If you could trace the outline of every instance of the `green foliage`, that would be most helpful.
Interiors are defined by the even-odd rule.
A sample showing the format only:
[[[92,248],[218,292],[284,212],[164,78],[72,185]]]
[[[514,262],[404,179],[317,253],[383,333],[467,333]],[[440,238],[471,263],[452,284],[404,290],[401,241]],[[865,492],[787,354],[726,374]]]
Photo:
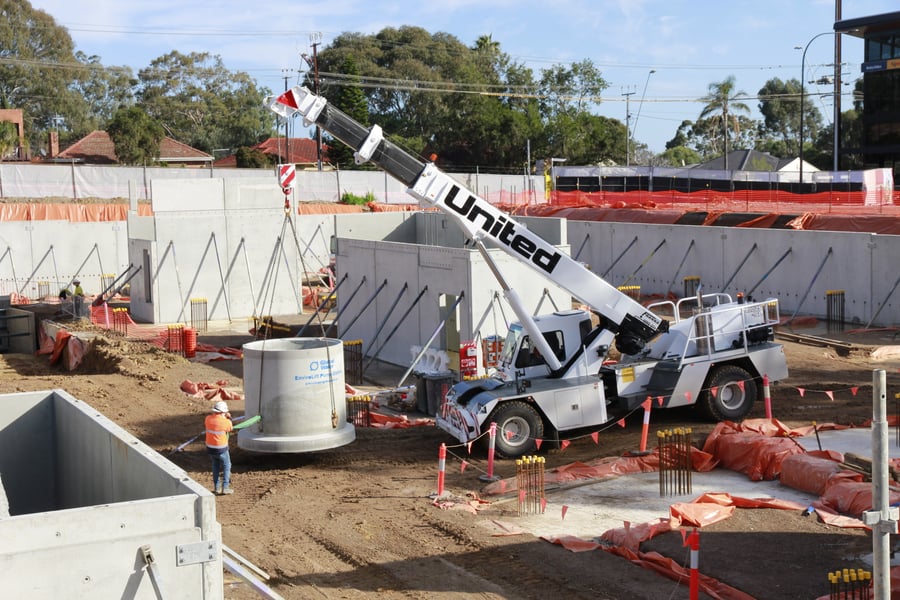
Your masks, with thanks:
[[[244,146],[237,149],[235,153],[236,165],[239,168],[264,168],[273,166],[273,159],[268,156],[260,150]]]
[[[132,106],[127,108],[118,109],[107,126],[107,131],[114,144],[116,155],[120,164],[131,165],[149,165],[158,160],[160,153],[159,147],[161,141],[165,136],[163,128],[140,108]]]
[[[347,76],[346,83],[335,90],[332,103],[356,121],[365,126],[369,125],[368,103],[365,95],[359,85],[359,69],[353,54],[349,54],[344,57],[342,68],[342,74]],[[335,138],[329,136],[325,139],[328,147],[327,157],[329,162],[336,167],[344,170],[358,168],[372,169],[373,167],[367,163],[363,165],[355,165],[354,150]]]
[[[344,192],[341,196],[340,203],[351,205],[366,205],[376,201],[375,197],[373,192],[369,191],[364,198],[349,192]]]
[[[701,155],[692,149],[682,145],[668,147],[657,159],[661,166],[683,167],[702,162]]]
[[[149,66],[139,72],[140,88],[138,94],[138,105],[163,126],[170,137],[210,153],[216,148],[229,148],[254,145],[273,130],[274,118],[265,106],[264,99],[269,90],[257,88],[256,83],[246,73],[227,71],[219,57],[204,53],[193,53],[186,55],[174,51],[154,60]]]
[[[67,30],[57,24],[48,13],[33,8],[29,2],[21,0],[0,0],[0,102],[2,106],[25,109],[25,136],[31,147],[38,148],[45,144],[43,133],[48,129],[56,115],[67,116],[70,112],[83,111],[85,101],[73,88],[73,83],[84,80],[86,73],[74,56],[74,44]]]
[[[12,122],[6,121],[0,121],[0,161],[13,154],[19,143],[19,139],[16,127]]]
[[[740,132],[740,122],[738,113],[750,113],[749,105],[737,99],[747,96],[744,91],[735,91],[735,76],[729,76],[724,81],[711,83],[709,87],[709,93],[701,99],[706,103],[699,116],[699,120],[709,119],[722,133],[722,154],[726,157],[724,169],[728,169],[727,160],[729,131],[733,131],[737,136]]]
[[[758,92],[760,100],[759,108],[764,118],[760,133],[761,137],[756,149],[784,158],[796,157],[799,153],[800,127],[800,99],[801,89],[799,80],[793,79],[783,82],[778,77],[768,81]],[[805,141],[815,139],[822,125],[822,116],[808,95],[803,102],[804,112],[803,135]]]

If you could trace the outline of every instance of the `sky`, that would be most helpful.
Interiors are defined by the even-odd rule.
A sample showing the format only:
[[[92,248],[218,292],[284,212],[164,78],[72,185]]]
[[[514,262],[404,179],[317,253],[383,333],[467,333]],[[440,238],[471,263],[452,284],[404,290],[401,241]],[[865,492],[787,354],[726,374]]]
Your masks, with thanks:
[[[481,35],[490,35],[513,60],[531,68],[537,78],[541,69],[591,59],[609,85],[595,113],[627,122],[634,138],[661,153],[683,120],[697,120],[710,84],[735,76],[736,90],[746,92],[753,118],[759,118],[757,92],[771,78],[817,80],[834,73],[834,35],[818,35],[832,31],[838,2],[843,20],[897,11],[896,0],[564,0],[538,2],[530,0],[443,0],[439,2],[400,0],[342,0],[261,2],[250,0],[220,0],[211,3],[176,0],[31,0],[32,7],[45,11],[70,32],[77,50],[99,57],[104,66],[131,66],[135,73],[168,52],[207,52],[220,57],[227,69],[246,72],[260,84],[276,92],[296,83],[308,67],[300,55],[311,55],[313,42],[325,49],[341,32],[376,34],[385,27],[418,26],[432,33],[448,32],[470,47]],[[864,44],[860,38],[842,36],[842,110],[850,108],[853,83],[860,75]],[[833,85],[807,84],[808,100],[816,103],[827,124],[833,120]]]

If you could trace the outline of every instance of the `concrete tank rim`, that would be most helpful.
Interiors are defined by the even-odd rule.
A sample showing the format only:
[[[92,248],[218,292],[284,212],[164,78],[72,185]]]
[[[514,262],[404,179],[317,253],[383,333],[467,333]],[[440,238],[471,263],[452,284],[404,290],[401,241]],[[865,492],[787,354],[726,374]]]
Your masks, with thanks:
[[[244,351],[259,352],[300,351],[304,351],[317,350],[341,345],[343,341],[337,338],[317,337],[292,337],[288,338],[275,338],[251,341],[243,344],[242,348]]]

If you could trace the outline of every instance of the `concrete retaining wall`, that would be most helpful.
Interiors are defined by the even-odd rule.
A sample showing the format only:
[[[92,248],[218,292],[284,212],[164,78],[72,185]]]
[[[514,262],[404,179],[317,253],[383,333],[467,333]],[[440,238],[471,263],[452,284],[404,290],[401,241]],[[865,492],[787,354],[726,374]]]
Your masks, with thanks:
[[[0,471],[11,517],[0,519],[0,583],[4,597],[41,599],[76,598],[157,598],[140,547],[149,545],[165,588],[165,598],[218,599],[223,597],[221,526],[216,521],[214,495],[188,477],[185,472],[90,407],[59,389],[51,391],[4,395],[0,400]],[[48,577],[48,566],[52,565],[53,577]]]

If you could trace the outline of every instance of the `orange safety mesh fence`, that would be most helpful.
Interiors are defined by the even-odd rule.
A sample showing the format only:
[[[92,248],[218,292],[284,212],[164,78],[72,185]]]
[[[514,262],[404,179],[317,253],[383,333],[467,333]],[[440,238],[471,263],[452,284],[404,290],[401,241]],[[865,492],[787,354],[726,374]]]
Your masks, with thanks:
[[[129,210],[129,204],[83,204],[61,203],[12,203],[0,205],[0,222],[19,221],[59,220],[73,222],[90,222],[125,221]],[[151,205],[145,203],[138,204],[138,214],[143,217],[152,215]]]

